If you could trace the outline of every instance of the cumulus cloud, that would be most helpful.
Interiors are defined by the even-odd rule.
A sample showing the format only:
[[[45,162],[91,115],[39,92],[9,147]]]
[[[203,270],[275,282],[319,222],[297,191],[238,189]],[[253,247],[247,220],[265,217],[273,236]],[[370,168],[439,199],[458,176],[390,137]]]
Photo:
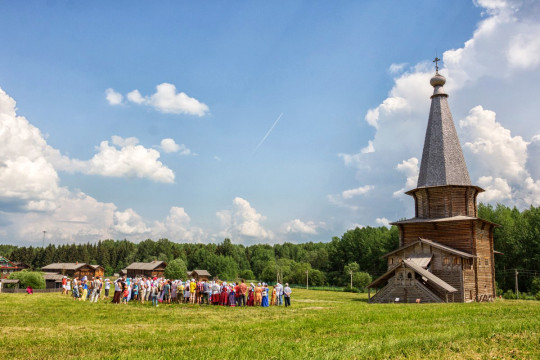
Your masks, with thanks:
[[[191,243],[198,242],[205,240],[206,235],[202,228],[191,225],[191,218],[187,213],[183,207],[178,207],[175,206],[171,207],[168,215],[164,221],[156,221],[151,233],[156,237],[163,238],[167,238],[174,241]]]
[[[295,219],[293,220],[282,224],[281,228],[283,233],[296,234],[303,234],[314,235],[318,234],[317,229],[325,224],[317,224],[312,221],[304,222],[299,219]]]
[[[184,92],[178,92],[175,85],[168,83],[163,83],[156,86],[156,91],[153,95],[143,96],[137,88],[126,95],[127,101],[133,103],[140,105],[144,105],[152,107],[156,110],[163,113],[196,115],[200,117],[208,113],[209,109],[207,105],[194,98],[189,96]],[[111,105],[117,105],[121,103],[123,99],[122,95],[109,88],[105,91],[107,99]]]
[[[166,138],[162,140],[160,144],[160,148],[166,153],[174,153],[178,152],[181,155],[189,155],[191,154],[191,150],[186,147],[186,145],[182,144],[176,144],[176,142],[171,138]]]
[[[342,192],[342,197],[345,199],[350,199],[356,196],[363,195],[374,189],[374,185],[366,185],[354,189],[346,190]]]
[[[106,100],[108,101],[110,105],[120,105],[122,102],[123,98],[122,94],[119,93],[115,91],[111,88],[107,88],[105,92],[106,96]]]
[[[501,178],[494,178],[491,176],[484,176],[479,178],[477,183],[481,187],[486,191],[482,193],[478,196],[478,201],[489,202],[502,202],[505,200],[512,198],[512,192],[511,188],[506,180]]]
[[[224,228],[220,233],[220,236],[234,238],[248,238],[248,240],[258,239],[265,240],[270,240],[274,238],[273,232],[264,228],[260,223],[266,219],[266,217],[260,214],[252,207],[248,201],[237,196],[233,201],[232,205],[232,209],[219,211],[216,215]]]
[[[465,119],[460,121],[459,125],[464,131],[465,143],[463,147],[479,157],[479,161],[475,162],[475,167],[481,167],[484,172],[488,172],[496,176],[501,176],[517,180],[522,178],[526,173],[525,165],[527,158],[527,147],[528,143],[520,136],[512,136],[510,130],[505,128],[496,121],[496,116],[495,112],[488,110],[484,110],[482,106],[477,106],[470,110],[469,114]]]
[[[200,117],[208,113],[209,109],[207,105],[194,98],[189,96],[184,92],[177,92],[175,84],[163,83],[156,86],[156,91],[153,95],[144,96],[136,89],[126,94],[127,101],[136,104],[149,106],[162,113],[198,115]],[[123,95],[110,88],[106,90],[106,98],[110,105],[118,105],[122,103],[124,98]]]
[[[376,218],[376,223],[381,226],[390,227],[390,222],[387,218],[383,217],[381,218]]]
[[[50,150],[39,129],[30,124],[26,118],[16,115],[16,102],[0,88],[0,142],[3,146],[0,146],[0,210],[28,210],[43,211],[52,210],[56,206],[55,201],[61,191],[59,185],[59,178],[52,164],[47,160],[46,153]]]
[[[406,182],[404,187],[396,191],[392,194],[396,197],[403,195],[405,191],[410,190],[416,187],[418,179],[419,171],[419,165],[418,167],[419,162],[418,158],[414,157],[404,160],[396,166],[396,169],[406,175]]]
[[[394,63],[392,64],[391,64],[388,70],[389,73],[392,74],[397,74],[402,72],[407,65],[407,63]]]
[[[119,136],[112,136],[111,142],[106,140],[101,142],[97,149],[97,153],[89,160],[70,159],[64,156],[60,156],[58,151],[49,152],[49,158],[57,170],[65,171],[71,173],[78,172],[109,177],[129,177],[146,178],[158,182],[169,183],[173,183],[175,178],[174,172],[158,160],[161,154],[156,150],[139,145],[139,141],[136,137],[123,138]]]

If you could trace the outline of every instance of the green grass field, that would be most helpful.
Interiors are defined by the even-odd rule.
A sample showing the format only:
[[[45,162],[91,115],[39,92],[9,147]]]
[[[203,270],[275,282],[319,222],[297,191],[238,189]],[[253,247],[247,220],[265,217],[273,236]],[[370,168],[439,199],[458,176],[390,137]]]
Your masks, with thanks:
[[[540,359],[540,301],[498,301],[494,303],[470,304],[403,304],[369,305],[365,294],[358,294],[294,289],[291,308],[276,307],[264,308],[234,308],[214,306],[162,305],[156,308],[141,304],[116,305],[104,301],[97,304],[75,301],[58,293],[26,295],[22,294],[0,294],[0,358],[5,359],[68,359],[72,358],[155,359],[183,358],[198,359],[396,359]]]

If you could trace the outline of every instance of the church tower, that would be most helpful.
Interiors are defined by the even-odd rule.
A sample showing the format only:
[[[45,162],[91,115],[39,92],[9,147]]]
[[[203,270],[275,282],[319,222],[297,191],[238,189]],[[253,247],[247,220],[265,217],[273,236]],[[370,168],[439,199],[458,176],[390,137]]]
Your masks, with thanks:
[[[399,249],[384,255],[388,260],[388,271],[368,286],[379,290],[369,302],[414,302],[449,302],[490,301],[495,295],[493,233],[496,224],[478,218],[476,200],[478,193],[485,191],[477,186],[472,185],[452,117],[448,102],[448,95],[444,92],[445,77],[439,74],[437,65],[436,72],[429,82],[434,89],[427,127],[417,187],[405,193],[415,198],[415,218],[391,223],[399,228],[400,238]]]

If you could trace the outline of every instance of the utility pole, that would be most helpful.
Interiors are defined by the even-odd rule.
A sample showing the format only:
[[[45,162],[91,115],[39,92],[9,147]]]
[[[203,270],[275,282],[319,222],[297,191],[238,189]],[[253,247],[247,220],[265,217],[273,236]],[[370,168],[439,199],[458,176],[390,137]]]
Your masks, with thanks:
[[[42,246],[44,249],[44,242],[46,233],[45,229],[43,232]]]
[[[306,290],[310,289],[309,288],[309,270],[306,270]]]
[[[518,280],[518,274],[519,274],[516,268],[515,270],[515,286],[516,298],[519,299]]]

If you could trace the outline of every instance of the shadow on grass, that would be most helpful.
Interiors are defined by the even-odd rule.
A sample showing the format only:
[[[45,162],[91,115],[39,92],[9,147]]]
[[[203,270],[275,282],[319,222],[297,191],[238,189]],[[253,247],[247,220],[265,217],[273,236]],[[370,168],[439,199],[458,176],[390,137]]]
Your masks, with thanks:
[[[368,299],[366,298],[355,298],[351,299],[351,301],[356,302],[361,302],[368,303]]]

